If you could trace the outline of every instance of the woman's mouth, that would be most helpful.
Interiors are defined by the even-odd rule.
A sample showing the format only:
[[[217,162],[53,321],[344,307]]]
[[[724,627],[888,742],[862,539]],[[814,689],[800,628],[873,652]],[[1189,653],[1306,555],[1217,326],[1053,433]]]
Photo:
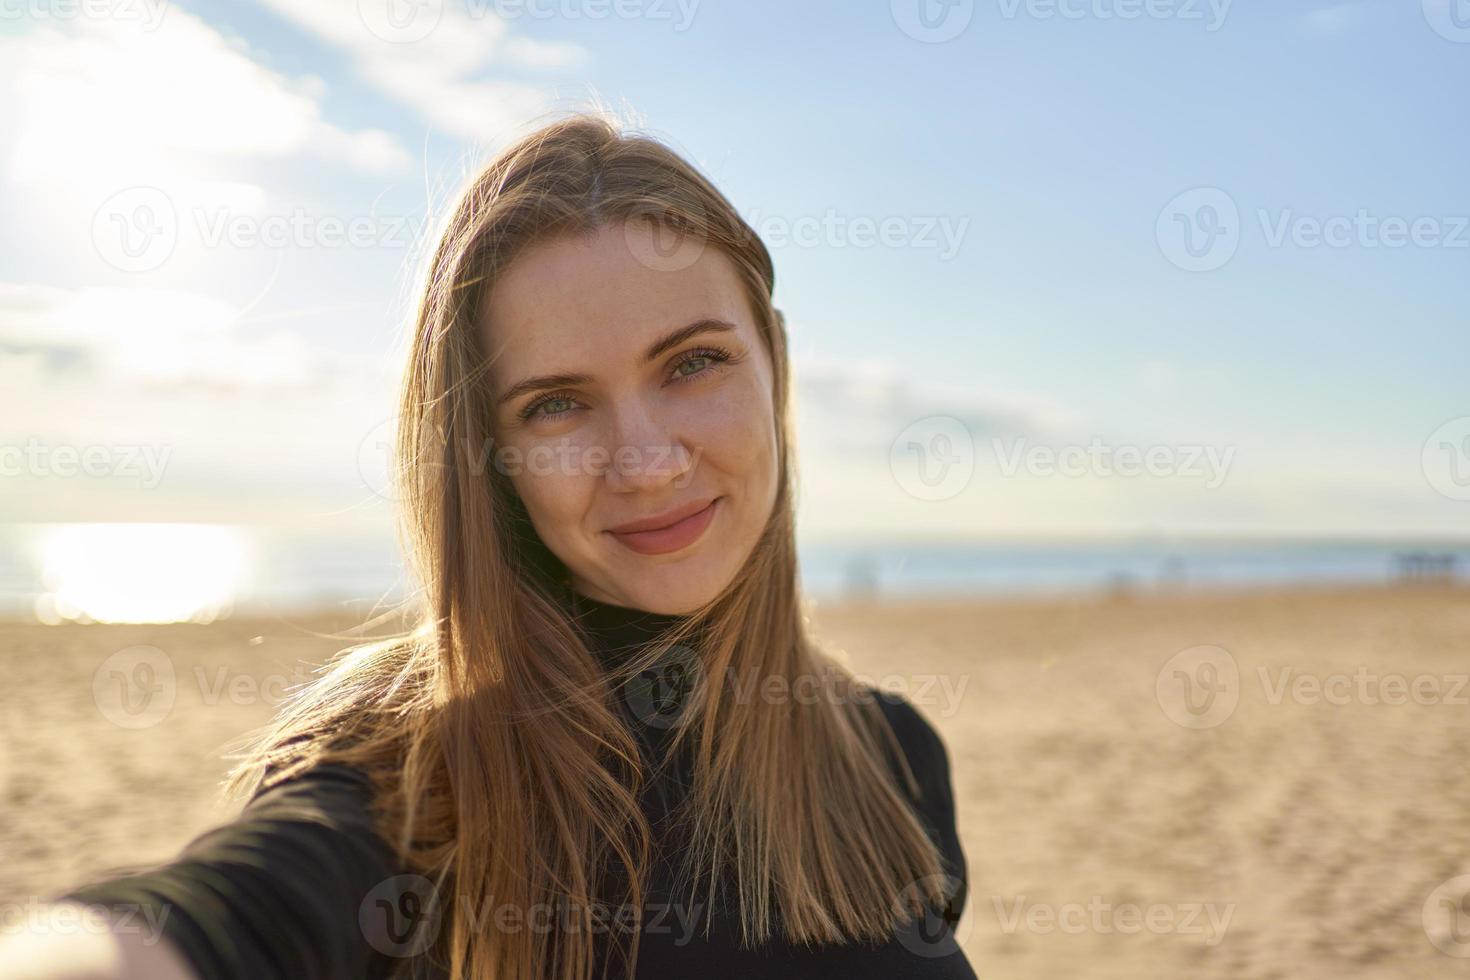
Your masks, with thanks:
[[[671,553],[689,547],[705,533],[724,497],[717,497],[704,508],[665,527],[634,531],[609,531],[611,535],[627,548],[640,554],[651,555]]]

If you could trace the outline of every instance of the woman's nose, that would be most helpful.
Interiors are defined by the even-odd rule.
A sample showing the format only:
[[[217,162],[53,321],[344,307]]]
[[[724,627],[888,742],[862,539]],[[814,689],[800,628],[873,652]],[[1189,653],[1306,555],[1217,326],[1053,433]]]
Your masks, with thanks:
[[[608,446],[609,460],[606,477],[611,487],[616,490],[658,489],[687,476],[694,464],[695,458],[678,434],[677,420],[660,411],[657,406],[638,399],[630,399],[617,407],[611,432],[612,437]]]

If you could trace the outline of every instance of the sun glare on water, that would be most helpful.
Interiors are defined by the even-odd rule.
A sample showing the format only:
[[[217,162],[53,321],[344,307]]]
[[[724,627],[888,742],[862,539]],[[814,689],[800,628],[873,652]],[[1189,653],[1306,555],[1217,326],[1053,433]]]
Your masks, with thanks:
[[[35,601],[36,618],[49,625],[66,622],[133,623],[210,622],[229,614],[247,568],[247,550],[241,533],[229,527],[197,524],[83,524],[60,527],[40,538],[39,549],[45,591]]]

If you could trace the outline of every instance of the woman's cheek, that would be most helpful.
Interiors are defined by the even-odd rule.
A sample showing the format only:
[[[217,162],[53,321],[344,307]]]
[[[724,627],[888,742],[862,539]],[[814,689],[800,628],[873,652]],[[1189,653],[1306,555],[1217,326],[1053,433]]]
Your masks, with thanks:
[[[568,451],[568,447],[542,443],[526,447],[517,463],[519,471],[512,482],[534,520],[559,525],[566,516],[575,512],[577,501],[586,494],[581,485],[589,478],[579,472],[585,465],[585,454]]]
[[[524,479],[528,483],[534,481],[556,483],[571,477],[597,473],[600,448],[595,434],[578,430],[564,433],[529,434],[517,440],[512,449]],[[532,493],[550,493],[533,488]]]
[[[708,427],[702,434],[706,437],[706,452],[717,457],[726,464],[726,468],[743,469],[756,466],[774,450],[773,410],[770,404],[770,392],[759,387],[753,378],[743,384],[729,386],[713,404]]]

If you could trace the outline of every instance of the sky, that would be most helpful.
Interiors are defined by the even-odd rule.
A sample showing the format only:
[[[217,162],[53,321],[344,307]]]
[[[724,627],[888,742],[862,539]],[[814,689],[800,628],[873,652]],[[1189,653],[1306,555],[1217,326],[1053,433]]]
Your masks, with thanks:
[[[211,3],[144,0],[0,0],[0,512],[16,526],[89,522],[206,522],[388,536],[393,518],[382,453],[417,275],[447,203],[464,180],[544,113],[603,104],[671,145],[709,175],[771,247],[796,370],[802,536],[955,541],[1102,535],[1464,536],[1470,529],[1470,109],[1470,3],[1465,0],[862,0],[264,0]]]

